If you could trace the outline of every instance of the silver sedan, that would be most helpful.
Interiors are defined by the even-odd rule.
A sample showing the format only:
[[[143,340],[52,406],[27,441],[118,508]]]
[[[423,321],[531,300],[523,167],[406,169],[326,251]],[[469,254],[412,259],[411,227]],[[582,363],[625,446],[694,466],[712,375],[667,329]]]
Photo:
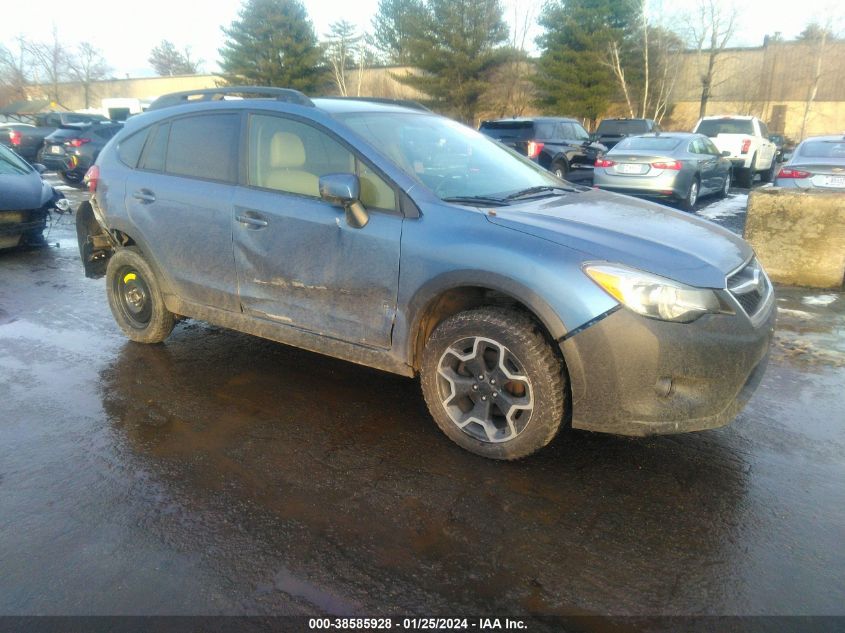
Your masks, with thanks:
[[[731,163],[706,136],[687,133],[660,133],[629,137],[618,144],[607,154],[595,162],[593,185],[605,190],[642,197],[663,199],[678,203],[685,210],[692,210],[699,197],[714,194],[725,197],[731,188]]]
[[[845,190],[845,135],[808,138],[801,142],[788,162],[783,165],[775,180],[775,187],[826,190],[841,192]]]

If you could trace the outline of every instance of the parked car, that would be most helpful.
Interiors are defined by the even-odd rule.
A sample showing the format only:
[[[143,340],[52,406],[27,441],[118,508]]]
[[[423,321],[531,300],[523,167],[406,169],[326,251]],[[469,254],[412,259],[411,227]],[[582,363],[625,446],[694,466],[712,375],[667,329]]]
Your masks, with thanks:
[[[640,135],[657,132],[661,131],[659,125],[654,121],[650,119],[640,118],[616,118],[612,119],[605,119],[600,122],[593,137],[597,141],[609,149],[611,149],[624,138],[635,135]]]
[[[19,124],[11,124],[15,129],[9,133],[9,143],[5,143],[4,134],[0,133],[0,143],[9,146],[29,162],[35,162],[38,158],[38,153],[42,146],[45,138],[57,129],[78,127],[88,125],[95,122],[109,122],[103,115],[71,112],[51,112],[35,115],[35,125]]]
[[[788,163],[782,166],[775,180],[774,186],[800,189],[841,191],[845,190],[845,135],[825,136],[807,138],[798,145]]]
[[[720,151],[727,151],[733,165],[734,180],[741,186],[751,188],[755,175],[760,174],[762,182],[771,182],[775,177],[777,165],[775,144],[769,140],[769,133],[765,123],[753,116],[713,116],[700,119],[693,132],[709,137]]]
[[[785,160],[785,153],[788,148],[787,139],[781,134],[770,134],[769,139],[775,144],[776,152],[776,162],[780,163]]]
[[[596,161],[592,184],[598,188],[625,194],[670,200],[679,203],[683,210],[692,210],[700,197],[712,194],[727,196],[731,185],[731,161],[725,157],[707,137],[698,134],[678,133],[669,133],[627,137],[620,142],[605,156]]]
[[[560,178],[564,178],[573,169],[591,168],[595,160],[606,148],[591,142],[588,134],[577,120],[565,118],[541,117],[533,118],[518,118],[484,121],[478,129],[484,134],[499,141],[539,164]]]
[[[0,124],[0,145],[3,145],[13,150],[19,155],[30,162],[34,161],[36,154],[41,143],[41,138],[29,133],[36,129],[34,125],[23,123],[16,123],[10,122]]]
[[[50,211],[55,209],[61,212],[69,211],[69,205],[63,194],[43,181],[39,169],[30,164],[6,146],[0,146],[0,249],[16,248],[19,244],[35,244],[43,241],[43,234]]]
[[[81,183],[86,172],[95,161],[99,153],[109,140],[122,128],[122,124],[109,124],[93,124],[82,127],[61,128],[46,137],[36,160],[41,163],[49,170],[56,171],[66,183],[74,185]]]
[[[490,458],[513,459],[527,456],[550,442],[564,422],[581,429],[635,435],[701,430],[726,425],[748,400],[764,370],[776,314],[772,287],[749,245],[733,233],[694,216],[645,201],[567,183],[504,146],[460,124],[434,114],[393,105],[328,98],[311,100],[295,90],[250,88],[246,99],[223,100],[244,90],[219,88],[160,97],[146,113],[133,118],[107,145],[86,177],[93,197],[76,212],[80,249],[87,276],[104,276],[109,305],[119,327],[133,342],[165,342],[180,317],[190,317],[410,377],[420,374],[424,397],[439,428],[462,448]]]

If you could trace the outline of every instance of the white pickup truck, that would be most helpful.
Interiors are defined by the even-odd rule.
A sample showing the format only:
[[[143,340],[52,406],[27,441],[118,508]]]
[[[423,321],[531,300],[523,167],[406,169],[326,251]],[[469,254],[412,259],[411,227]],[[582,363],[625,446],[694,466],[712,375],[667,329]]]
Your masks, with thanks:
[[[777,147],[769,138],[767,125],[754,116],[710,116],[700,119],[695,127],[694,132],[709,137],[721,152],[730,152],[728,156],[733,164],[734,178],[738,185],[750,188],[755,174],[760,173],[762,182],[770,182],[774,179],[777,167],[776,161]]]

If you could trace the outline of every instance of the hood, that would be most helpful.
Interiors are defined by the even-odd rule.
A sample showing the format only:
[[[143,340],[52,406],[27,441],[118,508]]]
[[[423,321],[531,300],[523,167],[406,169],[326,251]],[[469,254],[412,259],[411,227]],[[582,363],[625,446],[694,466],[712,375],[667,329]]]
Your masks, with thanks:
[[[28,174],[12,175],[0,175],[0,211],[39,209],[52,198],[52,188],[43,181],[37,172],[32,172]]]
[[[630,197],[594,190],[582,192],[528,201],[522,204],[495,209],[495,215],[486,215],[491,223],[532,235],[584,253],[585,261],[606,261],[624,264],[694,286],[724,288],[726,274],[733,271],[750,258],[754,252],[746,242],[731,232],[703,219],[653,203]]]

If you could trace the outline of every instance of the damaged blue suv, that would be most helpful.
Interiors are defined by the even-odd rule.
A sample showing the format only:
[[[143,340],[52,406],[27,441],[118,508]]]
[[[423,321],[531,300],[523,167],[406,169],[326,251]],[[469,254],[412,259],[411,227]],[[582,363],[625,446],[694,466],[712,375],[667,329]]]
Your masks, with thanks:
[[[747,401],[765,369],[775,316],[773,289],[747,242],[718,226],[656,204],[572,185],[480,133],[411,104],[361,99],[309,99],[297,91],[266,88],[222,88],[163,96],[145,114],[132,118],[105,148],[87,176],[93,196],[76,215],[80,249],[87,276],[106,277],[107,298],[117,323],[133,342],[162,343],[180,318],[192,318],[410,377],[420,375],[423,394],[436,424],[459,446],[485,457],[510,460],[525,457],[551,442],[562,426],[636,436],[708,429],[728,424]]]

